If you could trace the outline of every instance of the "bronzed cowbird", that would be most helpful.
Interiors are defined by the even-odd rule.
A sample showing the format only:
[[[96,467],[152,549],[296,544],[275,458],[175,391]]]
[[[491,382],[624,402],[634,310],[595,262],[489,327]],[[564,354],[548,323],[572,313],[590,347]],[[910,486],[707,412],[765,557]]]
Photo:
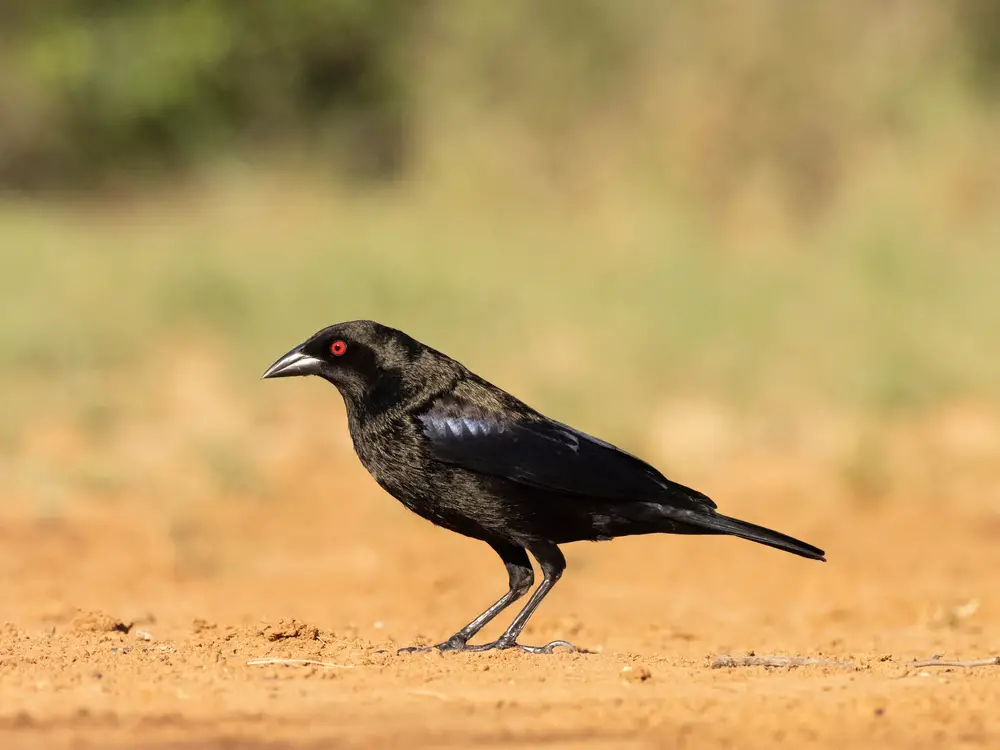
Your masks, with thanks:
[[[581,540],[607,540],[621,536],[656,533],[736,536],[810,559],[825,560],[823,550],[781,533],[717,513],[716,504],[705,494],[669,480],[649,464],[612,445],[545,416],[442,353],[400,331],[372,321],[352,321],[326,327],[273,363],[263,378],[316,375],[337,386],[344,399],[351,438],[359,458],[378,484],[412,511],[442,527],[488,543],[502,558],[509,576],[509,590],[500,599],[437,648],[443,650],[478,650],[515,648],[538,653],[573,645],[561,640],[542,646],[523,646],[516,641],[529,618],[565,570],[566,561],[558,545]],[[535,580],[527,552],[537,558],[544,580],[503,634],[490,644],[472,645],[467,642],[504,609],[528,592]]]

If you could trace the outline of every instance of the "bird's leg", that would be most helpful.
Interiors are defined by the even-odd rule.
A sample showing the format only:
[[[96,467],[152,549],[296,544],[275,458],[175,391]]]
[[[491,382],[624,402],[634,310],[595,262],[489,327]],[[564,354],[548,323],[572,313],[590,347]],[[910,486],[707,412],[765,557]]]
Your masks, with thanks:
[[[531,546],[531,551],[539,562],[543,575],[543,581],[504,633],[495,642],[476,646],[465,646],[466,650],[482,651],[496,649],[518,648],[529,653],[552,653],[555,648],[562,647],[574,651],[579,650],[572,644],[564,640],[553,641],[543,646],[526,646],[517,643],[517,638],[536,609],[561,576],[566,566],[565,558],[555,543],[544,543]]]
[[[474,636],[487,624],[511,604],[523,596],[530,589],[534,582],[534,574],[525,549],[520,546],[490,543],[504,562],[509,576],[509,591],[467,625],[452,636],[448,640],[433,647],[408,647],[399,649],[397,653],[407,653],[430,650],[434,648],[443,651],[468,650],[467,641]]]

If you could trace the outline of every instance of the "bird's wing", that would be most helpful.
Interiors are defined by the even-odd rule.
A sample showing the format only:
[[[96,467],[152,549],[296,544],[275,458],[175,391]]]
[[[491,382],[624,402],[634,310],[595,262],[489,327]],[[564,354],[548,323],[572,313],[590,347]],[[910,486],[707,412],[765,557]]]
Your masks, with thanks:
[[[618,501],[646,500],[699,510],[717,507],[705,494],[668,480],[653,467],[638,458],[594,437],[563,424],[540,416],[510,416],[502,410],[486,408],[459,398],[445,397],[432,403],[417,419],[435,460],[459,466],[468,470],[559,493]]]

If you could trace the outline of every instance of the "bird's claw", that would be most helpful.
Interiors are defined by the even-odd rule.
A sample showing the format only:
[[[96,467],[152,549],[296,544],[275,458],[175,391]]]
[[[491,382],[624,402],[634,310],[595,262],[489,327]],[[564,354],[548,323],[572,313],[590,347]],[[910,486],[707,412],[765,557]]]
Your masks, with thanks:
[[[418,646],[401,648],[397,650],[397,654],[428,652],[436,650],[444,652],[449,651],[483,652],[493,650],[519,649],[524,652],[535,654],[552,654],[556,648],[563,648],[576,653],[586,653],[586,650],[578,648],[568,641],[562,640],[556,640],[542,646],[533,646],[499,640],[485,644],[471,645],[462,640],[453,637],[447,641],[437,645],[424,647]]]

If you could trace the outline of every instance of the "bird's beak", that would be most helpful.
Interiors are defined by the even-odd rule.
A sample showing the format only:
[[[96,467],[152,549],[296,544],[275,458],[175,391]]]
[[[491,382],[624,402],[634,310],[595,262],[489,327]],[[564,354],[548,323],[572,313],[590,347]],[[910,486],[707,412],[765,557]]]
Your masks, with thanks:
[[[262,379],[298,376],[319,375],[322,361],[304,353],[297,347],[280,358],[263,373]]]

